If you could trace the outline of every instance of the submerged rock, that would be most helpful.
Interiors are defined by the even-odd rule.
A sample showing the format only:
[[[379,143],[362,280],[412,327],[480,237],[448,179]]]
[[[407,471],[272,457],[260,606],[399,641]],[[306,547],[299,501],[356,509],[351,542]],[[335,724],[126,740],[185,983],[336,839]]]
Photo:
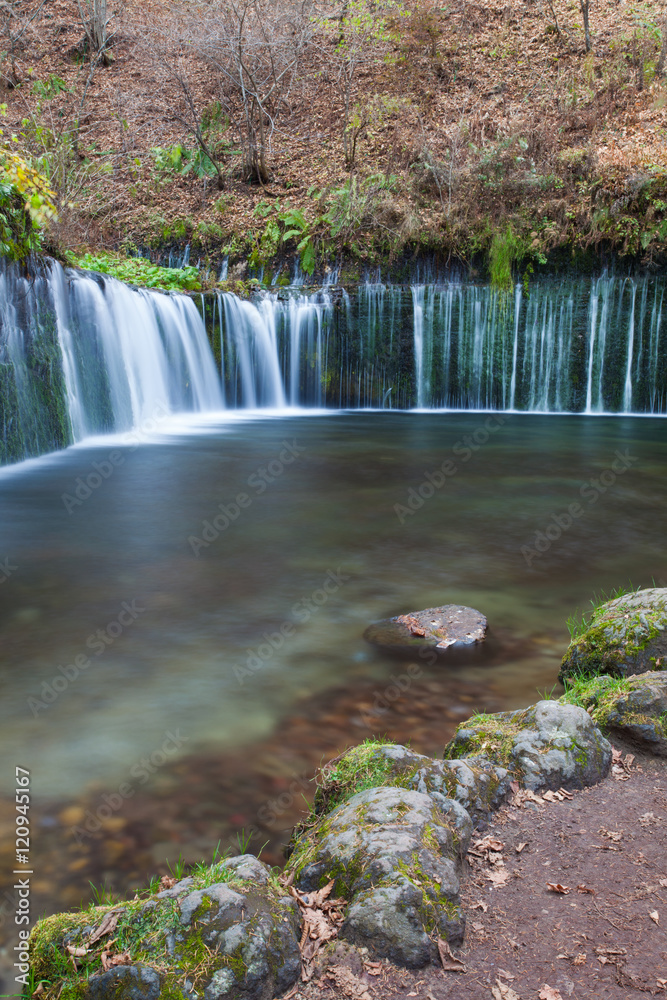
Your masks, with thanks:
[[[470,841],[470,820],[460,805],[447,817],[428,795],[405,788],[376,787],[357,793],[328,814],[298,842],[287,867],[294,875],[294,884],[303,891],[313,891],[334,880],[333,893],[350,901],[340,936],[350,942],[368,947],[374,954],[409,967],[420,967],[438,955],[430,935],[435,934],[455,944],[463,940],[464,918],[459,905],[459,882],[460,860]]]
[[[601,605],[595,609],[584,631],[571,642],[563,658],[559,679],[562,683],[583,676],[607,675],[623,677],[667,668],[667,588],[652,588],[625,595]]]
[[[564,697],[583,706],[603,730],[618,734],[659,756],[667,756],[667,672],[655,671],[620,679],[616,679],[606,675],[576,682]]]
[[[300,924],[296,901],[272,880],[270,868],[248,855],[221,861],[207,870],[149,898],[80,912],[59,914],[38,922],[31,935],[31,958],[36,980],[43,979],[54,985],[62,975],[61,955],[67,957],[67,946],[78,955],[79,975],[73,995],[82,1000],[156,1000],[161,996],[211,1000],[265,1000],[288,990],[299,978],[301,967],[299,946]],[[100,955],[109,937],[106,933],[95,941],[95,932],[113,910],[117,918],[112,928],[116,941],[122,941],[122,956],[128,963],[103,971]]]
[[[544,700],[524,710],[473,717],[460,725],[444,752],[448,758],[484,758],[506,769],[528,789],[580,788],[596,784],[609,773],[612,756],[611,746],[583,708],[554,701]]]
[[[487,628],[487,619],[478,610],[458,605],[447,605],[415,612],[411,612],[378,622],[368,627],[364,633],[364,638],[369,642],[382,647],[396,650],[429,647],[441,653],[451,648],[455,651],[473,648],[485,640]]]

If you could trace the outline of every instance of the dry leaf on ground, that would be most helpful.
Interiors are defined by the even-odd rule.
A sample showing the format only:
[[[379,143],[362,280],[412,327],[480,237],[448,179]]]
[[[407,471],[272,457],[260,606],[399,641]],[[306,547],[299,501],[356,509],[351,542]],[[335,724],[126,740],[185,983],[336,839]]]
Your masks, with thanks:
[[[88,948],[84,946],[85,947],[76,947],[71,945],[67,945],[66,950],[72,957],[77,958],[81,958],[88,954]]]
[[[91,945],[107,934],[111,933],[116,927],[122,910],[112,910],[106,914],[100,925],[91,934],[87,940],[87,944]]]
[[[540,1000],[563,1000],[562,996],[558,989],[557,989],[545,984],[542,988],[539,994]]]
[[[496,985],[490,989],[495,1000],[520,1000],[519,995],[509,986],[503,983],[497,978]]]
[[[547,889],[553,892],[560,894],[567,894],[571,891],[570,887],[558,883],[546,882]]]
[[[114,955],[110,955],[107,951],[103,951],[101,957],[102,964],[104,971],[107,971],[114,966],[132,965],[132,957],[126,952]]]
[[[341,899],[328,899],[334,884],[333,879],[321,889],[310,893],[304,893],[293,887],[289,886],[289,893],[297,900],[303,921],[302,936],[299,944],[302,963],[302,982],[308,982],[314,974],[314,961],[316,956],[328,941],[336,937],[343,920],[343,913],[346,902]]]
[[[511,873],[505,868],[496,870],[492,870],[484,873],[486,878],[493,883],[495,887],[501,887],[507,884],[511,877]]]
[[[438,938],[437,944],[439,956],[442,964],[443,970],[447,971],[464,972],[467,970],[464,963],[454,956],[448,943],[442,939]]]
[[[659,915],[657,910],[654,910],[649,912],[649,916],[652,921],[656,924],[659,924]]]

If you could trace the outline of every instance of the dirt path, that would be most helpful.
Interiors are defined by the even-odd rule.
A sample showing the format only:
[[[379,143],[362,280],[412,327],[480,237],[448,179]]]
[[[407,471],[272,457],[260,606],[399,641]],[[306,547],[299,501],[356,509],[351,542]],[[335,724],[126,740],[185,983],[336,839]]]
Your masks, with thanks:
[[[667,760],[637,755],[627,769],[616,765],[614,774],[597,786],[560,800],[536,802],[529,799],[498,811],[488,829],[473,837],[473,850],[464,866],[463,902],[468,918],[465,946],[460,953],[466,972],[444,972],[436,968],[420,972],[402,971],[385,965],[363,969],[357,955],[342,955],[321,980],[296,993],[293,1000],[334,997],[441,1000],[621,1000],[648,995],[667,996]],[[547,882],[570,889],[565,894],[547,889]],[[633,751],[619,746],[625,756]]]

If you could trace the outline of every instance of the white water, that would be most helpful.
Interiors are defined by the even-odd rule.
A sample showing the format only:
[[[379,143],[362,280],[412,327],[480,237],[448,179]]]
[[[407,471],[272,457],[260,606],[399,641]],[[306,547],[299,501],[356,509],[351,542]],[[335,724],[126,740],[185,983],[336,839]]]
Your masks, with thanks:
[[[61,269],[55,262],[48,271],[29,280],[10,267],[0,273],[0,411],[5,463],[48,452],[93,435],[123,432],[175,414],[264,409],[377,408],[607,413],[663,413],[667,408],[665,369],[667,338],[663,325],[664,278],[601,278],[535,282],[527,295],[519,284],[511,295],[469,283],[420,284],[407,288],[374,281],[348,293],[330,283],[317,292],[266,293],[248,302],[226,292],[198,300],[221,354],[218,370],[196,300],[188,296],[133,289],[113,279]]]

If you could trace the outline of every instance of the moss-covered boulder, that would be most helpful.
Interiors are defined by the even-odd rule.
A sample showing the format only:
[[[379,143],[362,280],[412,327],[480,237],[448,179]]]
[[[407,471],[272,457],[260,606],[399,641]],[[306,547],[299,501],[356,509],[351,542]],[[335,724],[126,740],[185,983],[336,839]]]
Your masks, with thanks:
[[[267,867],[254,858],[245,857],[224,860],[163,892],[151,893],[147,898],[48,917],[35,925],[30,939],[31,961],[36,981],[45,983],[44,1000],[177,1000],[242,1000],[267,1000],[288,989],[299,977],[301,965],[299,947],[300,921],[295,900],[288,896]],[[102,955],[107,943],[113,941],[103,960],[110,968],[104,969]]]
[[[509,793],[511,777],[506,769],[483,758],[465,760],[435,760],[401,745],[367,740],[323,767],[318,777],[318,787],[315,798],[315,812],[321,816],[356,793],[371,787],[399,787],[412,789],[431,796],[438,807],[447,815],[452,815],[456,802],[465,809],[475,826],[485,821],[491,811],[499,806]]]
[[[622,596],[598,606],[571,642],[563,658],[559,679],[562,683],[583,676],[607,675],[623,677],[667,668],[667,588],[651,588]]]
[[[591,678],[582,678],[572,683],[562,700],[569,703],[582,705],[604,731],[620,735],[659,756],[667,756],[667,672],[657,671],[624,678],[613,678],[607,675]]]
[[[302,836],[287,864],[297,887],[305,892],[313,891],[334,880],[333,894],[351,901],[339,936],[353,943],[366,945],[374,954],[409,967],[419,967],[438,956],[433,937],[441,937],[456,943],[462,940],[465,922],[459,905],[459,875],[461,858],[469,843],[471,821],[459,805],[448,818],[427,795],[403,788],[379,787],[359,792],[321,819],[317,825]]]
[[[545,700],[524,710],[475,716],[460,725],[444,752],[447,758],[484,758],[507,769],[525,788],[533,789],[581,788],[597,783],[609,773],[612,756],[611,747],[583,707]]]

